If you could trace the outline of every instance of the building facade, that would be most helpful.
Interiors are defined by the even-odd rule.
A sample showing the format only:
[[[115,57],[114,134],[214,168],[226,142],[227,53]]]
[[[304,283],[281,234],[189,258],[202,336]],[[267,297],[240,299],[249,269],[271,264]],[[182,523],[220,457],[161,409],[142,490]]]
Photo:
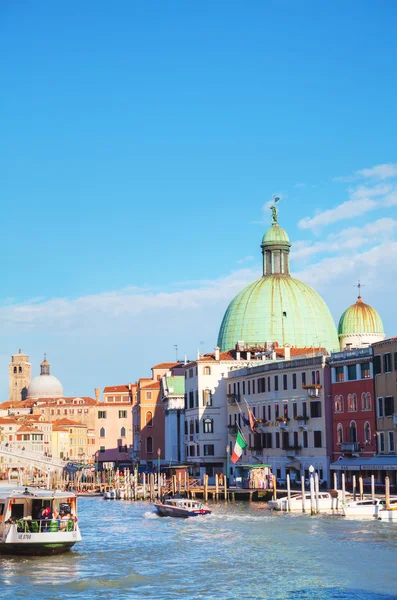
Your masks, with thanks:
[[[267,359],[257,366],[250,366],[229,372],[227,380],[227,395],[228,399],[227,412],[228,444],[232,453],[238,430],[242,432],[248,445],[241,463],[269,465],[280,482],[284,482],[288,473],[292,482],[300,482],[301,476],[309,477],[309,467],[313,466],[324,486],[329,483],[329,469],[332,450],[332,417],[330,397],[330,376],[325,350],[286,348],[268,355]],[[247,423],[248,419],[248,407],[257,421],[254,433]],[[231,467],[230,475],[240,478],[239,463]]]
[[[392,338],[373,344],[376,406],[377,440],[378,454],[383,455],[396,455],[397,431],[397,412],[396,408],[397,388],[397,338]],[[394,484],[396,475],[395,471],[390,474]],[[397,468],[397,456],[396,458],[396,470]]]
[[[358,458],[368,458],[374,456],[376,452],[376,431],[372,347],[349,350],[331,354],[329,362],[331,369],[333,412],[333,460],[336,461],[344,456],[354,456]]]
[[[165,460],[168,465],[177,464],[182,464],[185,460],[185,443],[184,432],[185,404],[184,400],[185,394],[185,380],[184,375],[173,375],[170,371],[161,378],[161,400],[164,404],[165,416],[164,429],[165,427]]]
[[[123,468],[132,466],[131,454],[133,441],[133,424],[132,415],[133,405],[136,399],[136,385],[131,383],[122,385],[105,387],[103,391],[103,402],[98,402],[96,406],[97,419],[96,420],[96,431],[97,447],[95,453],[95,460],[99,468]]]

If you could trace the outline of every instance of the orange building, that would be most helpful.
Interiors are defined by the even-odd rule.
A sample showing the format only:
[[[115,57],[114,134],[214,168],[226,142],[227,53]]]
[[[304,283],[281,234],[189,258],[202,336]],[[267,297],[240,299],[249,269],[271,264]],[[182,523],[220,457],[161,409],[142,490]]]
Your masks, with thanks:
[[[133,408],[133,459],[138,463],[141,470],[150,470],[153,466],[157,466],[160,457],[160,464],[164,463],[165,457],[165,409],[164,404],[161,400],[161,377],[171,369],[180,363],[161,363],[152,367],[152,377],[139,379],[137,385],[136,405]]]

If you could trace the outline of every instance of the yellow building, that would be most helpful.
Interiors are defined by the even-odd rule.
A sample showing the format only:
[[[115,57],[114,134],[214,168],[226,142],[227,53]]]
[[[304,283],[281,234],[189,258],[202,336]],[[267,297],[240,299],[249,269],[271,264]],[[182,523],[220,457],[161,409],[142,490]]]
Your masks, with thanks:
[[[53,439],[54,437],[54,430],[56,430],[57,438],[57,454],[53,454],[53,456],[61,457],[58,451],[63,453],[62,457],[73,461],[84,462],[84,463],[93,461],[91,450],[89,446],[88,431],[87,425],[65,418],[64,418],[53,422]],[[64,441],[64,436],[60,436],[61,433],[60,429],[63,429],[68,435],[68,442],[67,447],[61,445]],[[54,441],[53,443],[53,450],[54,448]]]

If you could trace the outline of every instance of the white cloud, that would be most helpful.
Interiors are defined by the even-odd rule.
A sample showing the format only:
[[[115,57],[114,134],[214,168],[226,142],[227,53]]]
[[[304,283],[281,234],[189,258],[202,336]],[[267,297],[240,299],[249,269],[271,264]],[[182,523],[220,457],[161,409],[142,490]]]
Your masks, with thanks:
[[[329,234],[326,239],[319,242],[303,241],[294,242],[292,256],[293,260],[305,260],[315,255],[326,253],[333,253],[337,254],[347,249],[354,250],[366,245],[378,243],[386,239],[390,239],[397,233],[397,220],[389,217],[385,217],[373,222],[368,223],[362,227],[352,227],[346,228],[338,232]]]
[[[339,176],[334,178],[334,181],[349,182],[355,181],[359,179],[369,179],[382,180],[391,179],[397,176],[397,163],[386,163],[384,164],[376,165],[372,167],[359,170],[355,172],[351,175],[345,176]]]
[[[333,208],[320,212],[312,217],[305,217],[298,222],[298,227],[302,229],[319,229],[340,221],[349,219],[360,216],[375,209],[380,206],[389,206],[397,204],[397,186],[385,183],[370,186],[364,185],[348,189],[349,199]]]
[[[292,187],[299,189],[303,189],[307,187],[307,184],[303,183],[297,183]]]
[[[298,222],[298,226],[302,229],[311,229],[323,227],[339,221],[359,216],[374,209],[377,205],[375,201],[369,198],[364,198],[360,199],[354,199],[346,201],[332,209],[321,212],[313,217],[305,217]]]
[[[358,177],[380,179],[380,180],[389,179],[397,176],[397,163],[389,163],[387,164],[383,164],[377,165],[371,168],[363,169],[356,172]]]

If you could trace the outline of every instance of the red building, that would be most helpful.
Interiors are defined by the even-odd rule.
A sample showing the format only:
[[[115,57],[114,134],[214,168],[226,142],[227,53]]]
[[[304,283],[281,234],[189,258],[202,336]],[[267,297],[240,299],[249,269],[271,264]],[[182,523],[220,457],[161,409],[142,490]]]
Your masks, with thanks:
[[[343,458],[354,459],[372,458],[376,452],[376,431],[372,347],[333,352],[329,363],[331,367],[331,386],[333,413],[333,461],[339,461]],[[349,461],[349,470],[354,472],[354,460]],[[359,460],[357,460],[357,470],[359,470]]]

